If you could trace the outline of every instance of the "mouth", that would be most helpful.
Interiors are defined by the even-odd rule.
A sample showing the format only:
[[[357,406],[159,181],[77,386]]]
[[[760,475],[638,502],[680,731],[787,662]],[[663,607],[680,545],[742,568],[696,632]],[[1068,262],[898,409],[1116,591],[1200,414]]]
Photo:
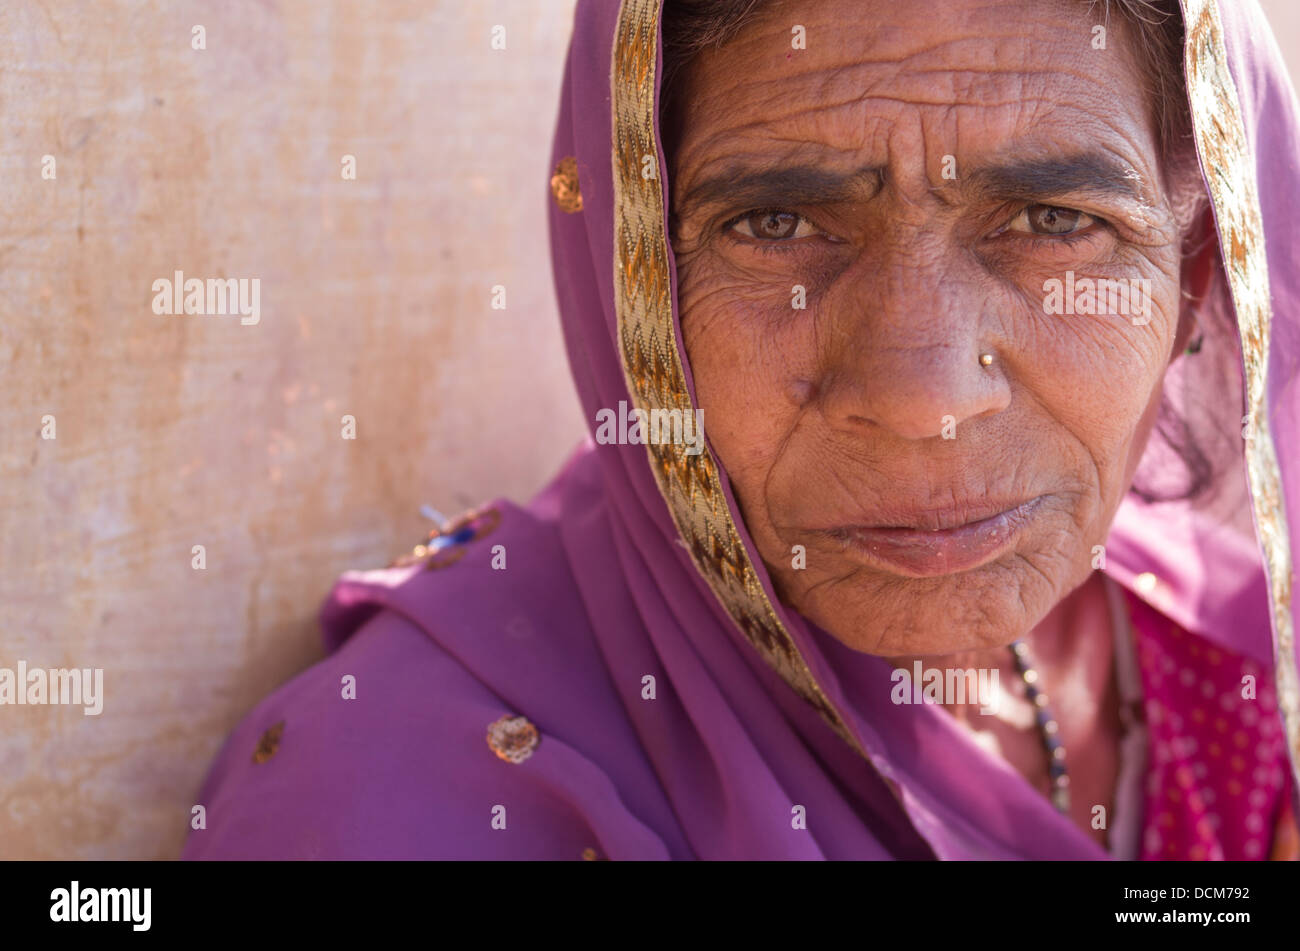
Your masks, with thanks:
[[[935,577],[972,570],[996,560],[1013,547],[1021,533],[1038,512],[1046,496],[1037,497],[1004,507],[999,505],[941,511],[916,512],[899,516],[896,525],[847,525],[816,532],[841,544],[846,554],[869,567],[908,577]]]

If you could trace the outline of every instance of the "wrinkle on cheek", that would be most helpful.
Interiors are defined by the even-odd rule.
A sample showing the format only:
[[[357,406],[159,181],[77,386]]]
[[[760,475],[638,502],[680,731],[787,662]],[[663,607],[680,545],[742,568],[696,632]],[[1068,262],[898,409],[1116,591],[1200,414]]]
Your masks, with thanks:
[[[778,541],[783,545],[789,547],[792,543],[788,537],[784,537],[779,526],[779,513],[773,511],[773,506],[781,504],[782,500],[780,494],[773,491],[772,483],[784,458],[794,440],[803,415],[801,409],[790,412],[783,425],[784,431],[770,454],[764,454],[761,463],[762,467],[761,478],[757,480],[759,484],[758,497],[755,501],[757,506],[761,506],[765,515],[764,531],[769,527]]]
[[[801,326],[812,327],[818,320],[820,294],[816,286],[805,285],[798,275],[776,283],[769,275],[746,277],[745,272],[711,265],[688,274],[679,283],[679,308],[689,347],[711,336],[728,337],[718,344],[738,352],[738,337],[757,337],[763,340],[781,340],[784,347],[795,342],[791,334]],[[796,284],[803,287],[804,307],[796,309],[793,304]]]
[[[758,320],[738,320],[735,311],[718,312],[705,309],[692,313],[686,333],[688,355],[695,380],[699,407],[703,410],[710,438],[742,502],[753,512],[753,505],[762,506],[761,491],[756,499],[752,486],[763,484],[773,457],[797,423],[798,406],[785,397],[788,383],[798,372],[773,334]]]
[[[711,355],[724,352],[731,356],[733,365],[753,359],[739,344],[738,338],[775,338],[775,327],[781,318],[788,318],[791,309],[787,300],[784,304],[758,292],[752,286],[737,288],[729,284],[695,287],[682,309],[684,331],[687,338],[688,355],[696,348],[702,348]]]
[[[1134,324],[1125,316],[1107,316],[1043,317],[1061,322],[1055,332],[1054,351],[1072,354],[1074,367],[1061,365],[1058,369],[1069,377],[1079,378],[1088,405],[1095,406],[1099,400],[1109,403],[1112,409],[1131,401],[1131,394],[1148,392],[1158,381],[1168,364],[1169,348],[1176,331],[1176,321],[1171,320],[1164,309],[1153,303],[1150,323]]]

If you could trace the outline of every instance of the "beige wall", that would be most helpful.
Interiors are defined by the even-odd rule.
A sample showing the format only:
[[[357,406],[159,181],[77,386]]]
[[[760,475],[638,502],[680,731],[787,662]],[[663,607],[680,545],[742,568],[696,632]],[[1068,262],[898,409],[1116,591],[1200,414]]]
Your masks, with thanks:
[[[319,656],[314,614],[332,579],[346,567],[382,565],[425,533],[421,502],[451,513],[497,494],[527,499],[583,432],[556,325],[545,229],[549,142],[573,0],[326,0],[74,3],[9,0],[0,5],[0,487],[0,666],[104,667],[106,708],[98,718],[62,707],[0,707],[0,856],[35,858],[171,857],[180,849],[197,785],[224,734],[257,699]],[[262,320],[154,316],[151,285],[180,267],[188,276],[260,278]],[[1272,0],[1292,67],[1299,65],[1300,3]],[[489,309],[491,285],[507,285],[508,309]],[[506,51],[489,49],[492,25],[506,25]],[[340,438],[341,415],[357,417],[357,441]],[[357,156],[357,180],[340,178],[342,155]],[[206,27],[206,50],[190,49],[193,25]],[[207,569],[191,569],[193,545],[205,545]],[[56,417],[56,439],[41,439],[41,418]],[[43,155],[55,156],[57,178],[41,179]]]
[[[331,0],[77,3],[6,0],[0,11],[0,369],[0,666],[104,667],[107,698],[99,718],[61,707],[0,706],[0,856],[41,858],[170,857],[179,851],[199,781],[224,734],[258,698],[321,655],[314,615],[333,578],[346,567],[383,565],[431,527],[417,511],[425,501],[450,514],[498,493],[527,499],[584,431],[558,332],[545,229],[550,143],[573,1]],[[189,276],[260,278],[261,323],[242,326],[237,317],[154,316],[152,282],[181,269]],[[507,286],[507,310],[490,309],[492,285]],[[506,51],[489,48],[492,25],[506,25]],[[341,179],[342,155],[357,157],[356,181]],[[357,440],[341,439],[342,415],[356,416]],[[190,568],[194,544],[206,546],[207,570]],[[205,26],[206,50],[191,49],[192,25]],[[55,180],[40,178],[44,154],[55,156]],[[56,417],[55,440],[39,436],[45,414]]]
[[[1300,75],[1300,0],[1260,0],[1260,4],[1267,15],[1294,82]]]

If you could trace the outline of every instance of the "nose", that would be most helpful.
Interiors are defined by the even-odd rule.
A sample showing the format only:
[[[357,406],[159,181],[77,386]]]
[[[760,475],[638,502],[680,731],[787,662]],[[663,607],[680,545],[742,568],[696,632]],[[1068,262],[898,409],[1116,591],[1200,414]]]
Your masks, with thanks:
[[[830,332],[823,334],[817,387],[822,412],[832,428],[857,435],[883,431],[909,441],[945,436],[958,439],[962,424],[1003,410],[1010,404],[1011,388],[1002,351],[999,323],[986,318],[989,297],[977,281],[956,279],[941,268],[879,262],[875,268],[852,279],[838,299],[825,302],[832,312],[818,316]]]

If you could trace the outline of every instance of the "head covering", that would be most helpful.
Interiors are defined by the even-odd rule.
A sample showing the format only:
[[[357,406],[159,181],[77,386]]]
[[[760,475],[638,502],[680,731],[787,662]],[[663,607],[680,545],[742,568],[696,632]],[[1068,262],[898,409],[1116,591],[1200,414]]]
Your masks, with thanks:
[[[978,748],[938,707],[893,705],[888,661],[851,651],[779,602],[716,456],[674,444],[596,445],[589,440],[527,509],[500,500],[439,532],[395,568],[343,575],[321,613],[330,656],[260,703],[229,739],[201,792],[208,826],[190,834],[186,857],[523,858],[1107,858],[1107,853],[1007,766]],[[1289,210],[1300,206],[1300,110],[1257,4],[1184,0],[1188,85],[1198,146],[1225,258],[1217,305],[1235,315],[1240,339],[1224,338],[1242,373],[1248,424],[1239,478],[1248,484],[1254,530],[1183,503],[1123,503],[1108,545],[1107,572],[1177,622],[1274,670],[1293,763],[1300,749],[1291,557],[1296,537],[1284,511],[1300,511],[1296,363],[1300,348],[1300,263]],[[659,0],[579,0],[550,163],[550,234],[556,287],[571,368],[588,420],[611,408],[694,411],[694,387],[680,329],[657,106],[662,68]],[[1196,392],[1195,366],[1170,372],[1170,393]]]

